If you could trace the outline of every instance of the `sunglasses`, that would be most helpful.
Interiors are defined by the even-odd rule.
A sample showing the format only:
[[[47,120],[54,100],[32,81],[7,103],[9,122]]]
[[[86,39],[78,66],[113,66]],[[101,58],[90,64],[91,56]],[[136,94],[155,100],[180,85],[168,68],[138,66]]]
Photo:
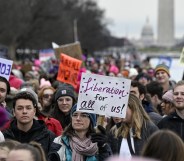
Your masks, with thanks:
[[[53,94],[43,94],[43,98],[48,99],[49,97],[52,98],[53,96]]]

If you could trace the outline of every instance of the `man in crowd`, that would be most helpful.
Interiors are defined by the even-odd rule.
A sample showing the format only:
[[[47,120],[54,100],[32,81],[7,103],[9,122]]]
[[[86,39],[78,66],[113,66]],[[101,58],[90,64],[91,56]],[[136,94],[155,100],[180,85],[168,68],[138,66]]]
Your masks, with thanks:
[[[55,135],[50,131],[47,128],[42,120],[35,120],[34,117],[38,109],[37,103],[37,99],[35,97],[36,93],[32,93],[35,91],[29,92],[31,91],[21,91],[14,97],[13,102],[13,113],[15,117],[15,118],[11,123],[9,128],[3,131],[3,132],[5,139],[10,139],[18,141],[22,143],[27,143],[31,141],[35,141],[41,144],[46,154],[48,154],[49,151],[52,143],[55,137]]]
[[[173,100],[175,107],[176,108],[174,112],[169,115],[165,117],[159,122],[158,127],[161,129],[168,129],[173,131],[177,133],[183,140],[184,142],[184,80],[180,81],[175,85],[175,86],[173,90]]]

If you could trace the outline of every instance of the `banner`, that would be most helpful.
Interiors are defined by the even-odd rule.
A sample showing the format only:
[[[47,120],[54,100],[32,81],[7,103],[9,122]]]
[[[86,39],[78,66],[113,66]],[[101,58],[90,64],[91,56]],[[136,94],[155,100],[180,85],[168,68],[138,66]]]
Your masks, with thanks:
[[[78,75],[82,62],[82,61],[71,57],[66,55],[62,53],[60,56],[60,61],[58,73],[57,78],[58,82],[59,81],[73,85],[74,88],[78,87],[77,86],[77,79]]]
[[[55,54],[53,49],[41,49],[43,50],[39,50],[39,60],[42,61],[46,61],[52,58],[55,59]]]
[[[131,81],[132,80],[119,77],[112,77],[100,75],[92,74],[82,73],[81,83],[80,86],[79,93],[78,97],[77,110],[84,112],[91,113],[97,113],[95,114],[110,116],[124,118],[126,115],[126,111],[129,97]]]
[[[180,61],[179,59],[180,64],[182,64],[183,66],[184,62],[184,47],[183,47],[180,57]]]
[[[13,61],[1,58],[0,59],[0,76],[1,76],[7,79],[8,81],[9,79],[9,77],[11,73],[11,69],[12,67]]]

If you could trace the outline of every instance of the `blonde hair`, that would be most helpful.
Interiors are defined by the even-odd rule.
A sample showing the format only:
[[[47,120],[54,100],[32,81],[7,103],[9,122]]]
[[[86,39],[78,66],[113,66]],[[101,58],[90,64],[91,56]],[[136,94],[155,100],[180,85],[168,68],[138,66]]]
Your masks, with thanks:
[[[138,138],[141,139],[141,131],[143,126],[147,127],[146,126],[146,122],[149,121],[150,121],[150,119],[148,115],[144,109],[141,102],[135,95],[131,94],[129,96],[128,105],[127,109],[129,107],[132,112],[132,122],[131,124],[123,123],[121,125],[118,129],[115,127],[112,128],[112,132],[114,132],[116,137],[121,136],[126,139],[129,132],[131,127],[133,127],[135,130],[135,132],[133,136]]]

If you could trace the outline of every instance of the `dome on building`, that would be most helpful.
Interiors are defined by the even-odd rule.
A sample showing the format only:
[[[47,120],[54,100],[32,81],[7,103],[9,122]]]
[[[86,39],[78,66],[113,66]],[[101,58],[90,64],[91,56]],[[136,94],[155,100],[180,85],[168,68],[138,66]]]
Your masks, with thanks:
[[[147,17],[146,22],[147,23],[143,26],[141,35],[142,37],[145,36],[153,36],[153,31],[152,27],[149,23],[149,19]]]
[[[142,29],[141,36],[142,42],[144,46],[149,46],[153,44],[154,40],[153,28],[152,27],[149,22],[149,20],[147,17],[146,22]]]

